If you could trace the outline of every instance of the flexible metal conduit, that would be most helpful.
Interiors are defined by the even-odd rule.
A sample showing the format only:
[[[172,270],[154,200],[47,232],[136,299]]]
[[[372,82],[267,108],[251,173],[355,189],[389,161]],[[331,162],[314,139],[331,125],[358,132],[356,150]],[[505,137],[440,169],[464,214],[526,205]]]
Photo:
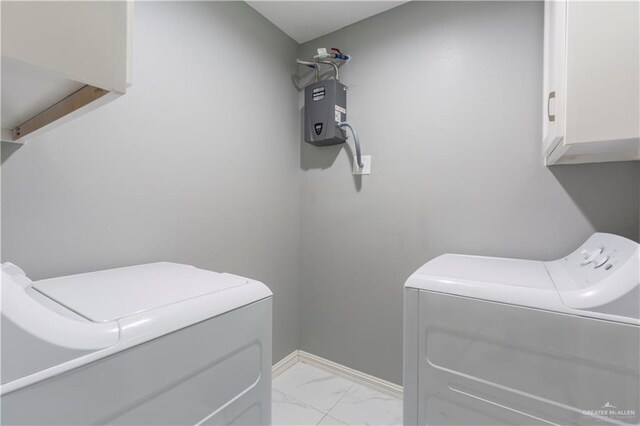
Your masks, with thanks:
[[[312,68],[314,68],[315,74],[315,81],[318,82],[319,80],[319,68],[317,63],[315,62],[300,60],[302,59],[297,58],[296,61],[299,64],[308,66]]]
[[[339,80],[339,71],[338,67],[334,62],[316,59],[315,62],[329,65],[333,67],[335,75],[335,80]]]
[[[340,128],[344,127],[348,127],[350,129],[353,136],[356,151],[357,165],[361,170],[364,166],[362,162],[361,155],[361,150],[359,140],[357,133],[350,123],[348,122],[342,122],[337,124]]]

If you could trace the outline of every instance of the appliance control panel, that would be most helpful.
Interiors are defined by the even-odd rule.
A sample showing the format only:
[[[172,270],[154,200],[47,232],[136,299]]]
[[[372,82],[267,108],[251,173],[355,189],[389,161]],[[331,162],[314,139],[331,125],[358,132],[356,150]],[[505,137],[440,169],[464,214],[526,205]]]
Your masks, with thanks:
[[[566,257],[545,264],[564,303],[569,306],[577,308],[583,308],[603,305],[611,302],[633,291],[637,291],[640,281],[640,247],[637,242],[616,235],[603,233],[595,233],[580,247]]]
[[[592,236],[579,248],[567,256],[560,260],[566,270],[573,278],[578,286],[582,288],[588,287],[613,274],[619,269],[621,265],[633,260],[633,255],[637,255],[638,243],[616,235],[600,233],[597,233]]]

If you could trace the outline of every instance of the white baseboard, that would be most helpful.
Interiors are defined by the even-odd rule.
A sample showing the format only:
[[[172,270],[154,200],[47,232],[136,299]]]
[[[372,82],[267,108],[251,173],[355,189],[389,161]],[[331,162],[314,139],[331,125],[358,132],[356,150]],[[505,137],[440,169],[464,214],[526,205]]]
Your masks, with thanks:
[[[272,377],[276,377],[297,362],[303,362],[318,367],[338,376],[340,376],[363,385],[367,387],[395,397],[402,398],[403,394],[402,386],[387,381],[345,366],[301,350],[298,350],[291,353],[273,366]]]
[[[296,363],[297,363],[299,359],[298,354],[299,350],[296,350],[291,353],[283,358],[272,367],[272,380],[278,376]]]

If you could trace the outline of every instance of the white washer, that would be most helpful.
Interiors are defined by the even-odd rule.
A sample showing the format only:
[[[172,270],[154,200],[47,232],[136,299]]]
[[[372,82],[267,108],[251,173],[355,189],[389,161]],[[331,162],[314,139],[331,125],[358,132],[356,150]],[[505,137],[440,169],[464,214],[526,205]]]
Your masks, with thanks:
[[[203,270],[191,266],[169,263],[155,263],[31,282],[17,266],[7,263],[2,265],[2,357],[1,420],[3,425],[22,424],[53,424],[76,425],[97,424],[246,425],[271,424],[271,325],[272,293],[264,284],[242,277]]]
[[[640,409],[640,251],[637,243],[615,235],[595,233],[578,249],[564,258],[549,262],[446,254],[432,260],[417,270],[405,283],[404,356],[404,425],[428,425],[621,424],[638,424]]]

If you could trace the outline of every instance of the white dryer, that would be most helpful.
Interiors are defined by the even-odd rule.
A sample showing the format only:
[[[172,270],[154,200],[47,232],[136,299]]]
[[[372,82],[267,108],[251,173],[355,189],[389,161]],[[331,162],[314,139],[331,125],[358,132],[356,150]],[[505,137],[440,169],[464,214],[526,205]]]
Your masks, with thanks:
[[[78,425],[97,424],[246,425],[271,424],[271,326],[272,292],[260,282],[229,274],[222,274],[173,263],[155,263],[31,282],[15,264],[2,264],[1,424],[5,425],[24,424],[48,424]]]
[[[404,316],[404,425],[419,425],[638,424],[640,411],[640,251],[637,243],[615,235],[596,233],[574,252],[559,260],[548,262],[447,254],[434,259],[417,270],[405,283]]]

